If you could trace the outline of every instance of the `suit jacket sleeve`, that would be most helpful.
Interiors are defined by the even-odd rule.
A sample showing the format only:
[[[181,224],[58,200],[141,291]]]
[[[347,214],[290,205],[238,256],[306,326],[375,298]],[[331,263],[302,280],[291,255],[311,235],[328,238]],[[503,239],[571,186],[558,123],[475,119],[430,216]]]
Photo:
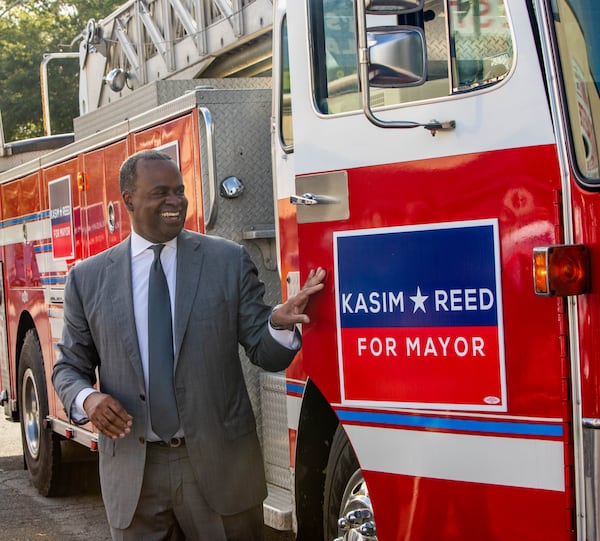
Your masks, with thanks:
[[[64,296],[64,325],[61,340],[58,345],[59,354],[58,359],[53,369],[52,381],[70,419],[71,411],[75,399],[80,391],[94,385],[96,381],[96,368],[100,362],[94,343],[77,284],[77,272],[75,266],[68,275]]]
[[[268,322],[272,308],[264,304],[263,297],[265,290],[264,284],[258,278],[258,272],[247,251],[241,247],[240,254],[240,302],[238,323],[240,331],[239,341],[244,347],[251,362],[269,371],[279,371],[287,368],[294,358],[299,349],[289,349],[281,344],[270,335],[268,328]],[[301,343],[300,333],[296,330],[299,345]]]

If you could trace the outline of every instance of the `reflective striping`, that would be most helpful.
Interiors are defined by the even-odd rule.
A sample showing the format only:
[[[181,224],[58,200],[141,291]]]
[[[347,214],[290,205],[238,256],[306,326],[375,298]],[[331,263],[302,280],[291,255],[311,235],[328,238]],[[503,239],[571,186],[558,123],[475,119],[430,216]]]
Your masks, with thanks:
[[[26,238],[27,243],[42,242],[32,247],[35,255],[37,266],[41,274],[41,284],[45,285],[64,284],[66,280],[65,276],[68,271],[67,261],[54,259],[51,242],[51,225],[48,211],[23,217],[8,220],[0,224],[0,245],[5,246],[16,244],[22,245]]]
[[[48,210],[30,215],[29,215],[6,220],[0,223],[0,228],[5,228],[17,224],[22,224],[22,223],[35,221],[37,220],[48,219],[50,214]]]
[[[442,433],[350,425],[343,425],[355,450],[362,469],[394,474],[497,485],[557,491],[564,491],[564,456],[563,443],[558,441]]]
[[[341,421],[352,421],[373,424],[384,424],[409,427],[484,433],[498,433],[502,434],[557,437],[563,437],[563,424],[557,424],[529,422],[519,422],[487,420],[462,419],[426,416],[410,415],[392,413],[361,411],[336,410],[336,413]]]
[[[65,284],[66,282],[66,276],[59,276],[55,277],[49,277],[41,278],[39,282],[43,285],[50,285]]]
[[[286,389],[288,393],[290,393],[302,395],[304,393],[305,385],[303,384],[288,383],[286,385]]]

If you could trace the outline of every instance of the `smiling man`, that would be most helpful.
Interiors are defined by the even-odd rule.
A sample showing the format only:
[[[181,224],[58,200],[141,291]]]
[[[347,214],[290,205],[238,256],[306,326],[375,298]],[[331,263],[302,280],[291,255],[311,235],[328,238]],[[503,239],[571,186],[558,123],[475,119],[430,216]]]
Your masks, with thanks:
[[[100,473],[103,499],[114,540],[155,539],[209,541],[251,541],[263,539],[262,501],[267,496],[263,465],[253,414],[238,355],[238,343],[243,346],[251,362],[269,371],[280,371],[290,364],[300,346],[300,336],[294,325],[310,322],[304,311],[310,296],[323,288],[324,270],[311,271],[302,290],[275,310],[263,303],[264,287],[246,250],[237,243],[184,230],[187,205],[183,181],[176,163],[166,154],[147,149],[126,159],[119,172],[122,198],[131,220],[132,232],[122,243],[71,268],[65,289],[64,328],[52,380],[70,418],[79,423],[92,422],[99,433]],[[99,390],[93,388],[99,373]]]

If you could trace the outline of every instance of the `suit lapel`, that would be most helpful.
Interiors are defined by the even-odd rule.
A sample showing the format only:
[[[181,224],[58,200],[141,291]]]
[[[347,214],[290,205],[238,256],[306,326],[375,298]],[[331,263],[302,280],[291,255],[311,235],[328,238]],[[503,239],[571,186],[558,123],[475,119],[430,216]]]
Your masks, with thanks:
[[[107,267],[106,273],[109,290],[115,292],[112,296],[114,318],[116,327],[121,330],[120,334],[127,357],[131,362],[140,380],[144,381],[142,365],[138,342],[133,303],[131,269],[131,258],[130,237],[128,239],[115,247],[110,255],[110,262]]]
[[[202,270],[204,255],[200,249],[201,243],[201,237],[193,236],[184,230],[178,236],[177,255],[175,315],[175,368],[178,362],[180,349],[196,295]]]

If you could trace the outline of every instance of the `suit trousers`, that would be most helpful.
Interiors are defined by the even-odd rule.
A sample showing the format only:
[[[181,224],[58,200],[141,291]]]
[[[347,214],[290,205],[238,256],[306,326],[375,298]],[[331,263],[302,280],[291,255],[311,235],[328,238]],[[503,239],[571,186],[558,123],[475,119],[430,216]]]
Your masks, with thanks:
[[[147,449],[144,477],[139,501],[131,525],[125,529],[111,528],[112,541],[264,541],[263,511],[261,505],[238,514],[229,516],[220,515],[209,507],[195,479],[185,445],[175,448],[149,443]]]

